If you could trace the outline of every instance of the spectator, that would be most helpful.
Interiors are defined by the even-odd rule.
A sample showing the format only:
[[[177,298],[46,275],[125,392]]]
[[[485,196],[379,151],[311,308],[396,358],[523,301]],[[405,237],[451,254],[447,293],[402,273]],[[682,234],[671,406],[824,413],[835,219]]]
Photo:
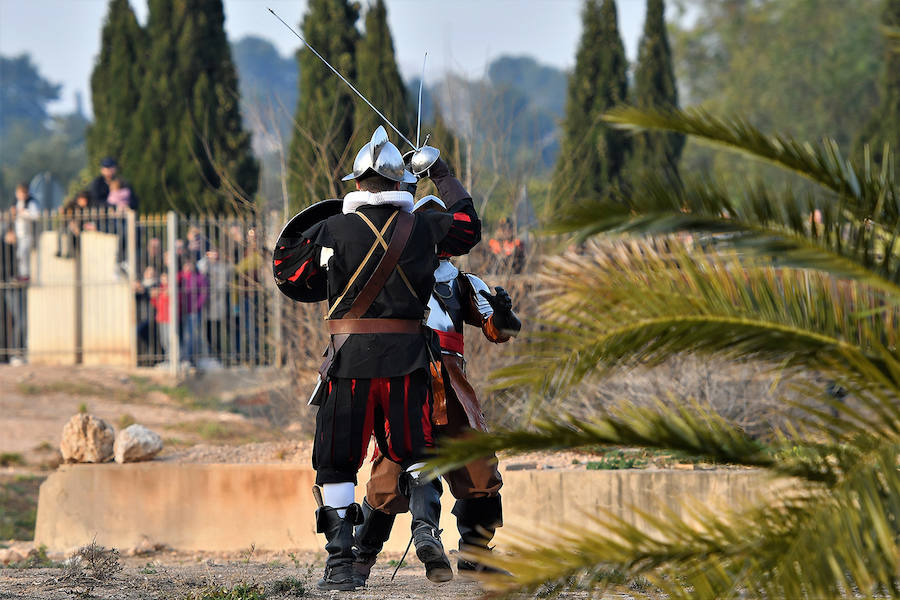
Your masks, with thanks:
[[[176,263],[180,271],[181,266],[186,258],[187,254],[185,248],[185,243],[183,239],[177,238],[175,241],[175,257]]]
[[[13,292],[19,285],[17,274],[16,239],[14,229],[10,228],[3,232],[3,236],[0,240],[0,362],[9,362],[14,355],[14,350],[17,346],[14,331],[16,324],[14,316],[15,296]]]
[[[187,241],[186,245],[187,251],[187,259],[195,262],[199,262],[203,258],[205,251],[201,230],[195,226],[190,226],[187,231],[186,237]]]
[[[75,220],[79,226],[79,230],[84,231],[93,231],[97,230],[96,223],[88,220],[88,212],[91,207],[90,192],[87,190],[83,190],[76,195],[75,200],[77,212]]]
[[[229,288],[234,275],[234,266],[220,260],[218,248],[214,247],[207,251],[205,256],[198,264],[198,271],[207,277],[209,282],[209,300],[206,315],[206,344],[213,357],[218,358],[223,357],[226,351],[226,327],[229,310]]]
[[[83,211],[90,209],[90,193],[86,190],[82,190],[75,196],[76,209]]]
[[[510,271],[514,273],[520,273],[524,265],[525,257],[525,251],[523,241],[515,235],[511,220],[507,217],[502,220],[498,226],[495,236],[490,239],[488,244],[495,261],[496,272]]]
[[[109,193],[107,199],[107,204],[117,212],[123,212],[132,208],[131,201],[131,191],[129,187],[125,187],[120,179],[117,177],[109,181]]]
[[[150,303],[153,307],[155,314],[155,320],[158,337],[166,361],[171,359],[170,350],[171,323],[170,312],[170,300],[168,288],[168,272],[162,271],[159,277],[159,282],[158,286],[150,288]]]
[[[244,252],[244,237],[241,225],[237,224],[232,224],[229,229],[229,234],[231,250],[231,264],[238,264],[242,259]]]
[[[123,271],[127,271],[128,264],[125,260],[127,255],[127,223],[124,213],[131,209],[131,191],[117,176],[109,181],[109,192],[106,207],[111,213],[106,214],[105,231],[118,236],[119,244],[117,259]]]
[[[136,305],[136,312],[138,324],[137,328],[138,358],[139,363],[146,361],[148,356],[156,355],[157,340],[158,336],[153,316],[152,292],[159,284],[156,269],[152,266],[147,266],[144,270],[142,280],[134,282],[134,286]]]
[[[6,335],[3,345],[6,349],[5,356],[11,364],[19,365],[24,363],[24,358],[27,314],[25,301],[26,283],[19,272],[18,239],[14,228],[10,228],[4,233],[0,255],[0,261],[2,261],[2,280],[0,284],[2,291],[3,317],[5,321],[4,328]]]
[[[152,266],[159,272],[161,272],[164,266],[164,262],[165,258],[162,251],[162,244],[159,237],[151,237],[148,241],[146,247],[146,254],[144,257],[144,267]]]
[[[90,184],[88,189],[90,197],[90,208],[106,208],[109,204],[108,200],[110,193],[110,182],[117,178],[118,170],[118,166],[116,160],[111,157],[107,157],[101,160],[101,174],[96,177]],[[133,210],[137,210],[138,200],[137,196],[127,183],[121,181],[121,187],[129,189],[129,205]]]
[[[61,208],[60,211],[61,218],[58,233],[58,245],[56,256],[69,259],[75,258],[78,246],[80,231],[80,225],[77,214],[78,210],[78,206],[75,199],[67,201]]]
[[[27,183],[22,182],[17,185],[15,191],[16,202],[12,210],[15,220],[15,232],[17,248],[17,267],[19,279],[27,280],[30,275],[30,256],[34,241],[36,222],[40,215],[40,205],[29,192]]]
[[[94,178],[89,185],[88,189],[90,196],[90,208],[103,208],[107,206],[109,193],[109,182],[115,178],[117,174],[117,162],[112,157],[106,157],[101,160],[101,174]]]
[[[255,229],[251,228],[247,230],[246,245],[242,259],[235,265],[236,283],[235,289],[236,301],[233,306],[235,331],[235,347],[240,357],[246,360],[254,361],[258,359],[260,347],[260,338],[259,334],[261,275],[263,266],[266,262],[258,242]]]
[[[181,361],[186,361],[196,366],[198,357],[204,353],[201,317],[202,312],[208,298],[208,281],[205,276],[197,271],[195,263],[190,260],[185,260],[177,277],[178,285],[180,328],[181,335],[180,340]]]

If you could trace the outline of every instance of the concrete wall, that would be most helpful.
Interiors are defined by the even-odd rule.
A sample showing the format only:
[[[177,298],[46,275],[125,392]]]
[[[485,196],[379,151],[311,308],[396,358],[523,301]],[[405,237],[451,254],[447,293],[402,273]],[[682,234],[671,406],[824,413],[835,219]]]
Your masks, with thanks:
[[[83,364],[128,366],[134,364],[133,353],[136,348],[136,328],[134,295],[126,275],[119,269],[117,259],[119,247],[119,236],[95,231],[86,231],[81,233],[82,289]]]
[[[184,550],[235,551],[248,549],[252,543],[259,549],[322,549],[324,538],[314,533],[313,471],[305,465],[215,465],[150,462],[122,465],[64,465],[41,485],[35,541],[54,551],[66,551],[96,539],[101,545],[130,549],[145,540]],[[503,491],[505,528],[496,536],[499,544],[513,531],[551,530],[564,523],[584,523],[584,513],[593,514],[605,508],[635,524],[640,522],[631,505],[657,515],[665,506],[684,516],[684,502],[735,507],[759,497],[773,485],[764,473],[744,470],[700,471],[659,470],[555,471],[505,471]],[[442,522],[446,547],[455,547],[457,541],[450,493],[444,493]],[[386,550],[403,551],[408,540],[409,516],[399,518]],[[360,482],[366,481],[368,473],[361,473]]]
[[[83,231],[80,236],[82,275],[81,304],[83,364],[133,366],[136,347],[135,303],[130,283],[117,266],[117,258],[119,239],[116,235],[94,231]],[[27,291],[28,313],[27,341],[29,362],[33,364],[74,364],[76,360],[76,305],[77,284],[75,259],[57,257],[58,237],[56,231],[45,231],[38,238],[39,251],[34,253],[32,273],[36,274]]]
[[[38,239],[38,252],[32,253],[32,268],[33,280],[27,289],[27,346],[29,363],[65,365],[75,363],[76,335],[76,272],[74,259],[57,258],[58,237],[55,231],[42,232]]]

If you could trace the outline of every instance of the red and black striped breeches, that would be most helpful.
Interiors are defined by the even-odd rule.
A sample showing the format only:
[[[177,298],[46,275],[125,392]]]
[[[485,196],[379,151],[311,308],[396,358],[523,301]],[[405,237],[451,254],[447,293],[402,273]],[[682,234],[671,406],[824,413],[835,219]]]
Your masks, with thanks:
[[[421,369],[403,376],[387,378],[359,379],[334,378],[329,381],[327,396],[319,407],[316,420],[316,431],[313,452],[313,465],[317,472],[316,483],[320,485],[327,483],[356,482],[356,474],[364,459],[370,438],[374,434],[381,452],[391,460],[405,466],[424,460],[427,449],[433,447],[430,415],[432,398],[430,375]]]

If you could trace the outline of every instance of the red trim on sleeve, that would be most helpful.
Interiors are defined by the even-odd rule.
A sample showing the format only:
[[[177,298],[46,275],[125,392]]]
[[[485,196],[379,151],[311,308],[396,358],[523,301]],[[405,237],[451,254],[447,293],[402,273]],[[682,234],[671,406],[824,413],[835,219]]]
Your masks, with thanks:
[[[468,214],[460,212],[458,212],[453,214],[454,221],[455,220],[460,221],[471,222],[471,218]]]
[[[311,262],[308,259],[288,280],[292,282],[296,282],[299,278],[307,266]]]

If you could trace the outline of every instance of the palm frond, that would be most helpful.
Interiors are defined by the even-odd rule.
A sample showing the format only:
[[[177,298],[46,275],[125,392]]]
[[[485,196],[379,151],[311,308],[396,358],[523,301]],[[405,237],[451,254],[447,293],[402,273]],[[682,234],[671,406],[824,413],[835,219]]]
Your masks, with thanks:
[[[687,352],[760,359],[788,369],[806,368],[843,372],[845,364],[886,370],[883,355],[865,349],[896,346],[898,311],[884,305],[884,296],[852,281],[836,281],[819,273],[763,266],[726,254],[688,254],[685,242],[669,238],[661,251],[648,241],[591,243],[584,254],[550,259],[539,275],[542,289],[548,290],[541,306],[544,328],[530,336],[526,359],[494,373],[500,385],[526,385],[540,389],[558,391],[610,370],[653,365],[672,355]]]
[[[810,197],[798,198],[788,191],[774,195],[762,186],[748,186],[739,197],[710,181],[688,179],[680,189],[656,180],[645,181],[638,192],[627,198],[570,206],[548,230],[552,232],[576,232],[581,240],[602,233],[642,235],[664,235],[682,232],[699,236],[704,244],[733,248],[765,257],[778,265],[820,270],[836,276],[856,279],[900,297],[900,219],[894,218],[884,225],[852,213],[845,203],[826,203]]]
[[[505,554],[478,557],[513,574],[509,577],[494,577],[486,582],[493,591],[503,594],[537,591],[548,586],[563,589],[574,585],[590,588],[604,587],[611,571],[627,579],[645,577],[671,598],[735,598],[748,594],[774,598],[833,597],[860,594],[866,597],[898,588],[896,526],[892,516],[900,506],[900,473],[895,469],[897,445],[860,456],[844,466],[842,479],[823,484],[799,483],[768,492],[767,503],[754,508],[736,507],[732,511],[698,504],[684,505],[685,515],[666,509],[655,515],[633,507],[639,525],[609,513],[598,516],[585,516],[583,523],[548,532],[536,546],[534,532],[518,536],[518,542]]]
[[[624,129],[660,129],[685,134],[704,142],[742,153],[798,174],[848,200],[864,215],[877,219],[881,216],[872,213],[879,204],[893,219],[900,213],[895,191],[887,169],[877,170],[866,164],[860,171],[848,160],[843,157],[836,142],[828,139],[817,145],[798,142],[786,136],[765,134],[741,118],[719,118],[699,108],[681,109],[639,109],[631,107],[620,107],[606,113],[603,119]],[[890,198],[885,199],[885,194],[890,194]]]
[[[816,481],[828,481],[834,477],[829,464],[822,457],[825,453],[811,452],[803,456],[793,455],[783,457],[718,416],[697,407],[668,407],[661,403],[651,408],[622,405],[612,414],[588,422],[571,416],[555,420],[545,419],[533,421],[531,430],[506,430],[488,434],[474,434],[463,439],[450,439],[442,443],[439,453],[428,464],[433,473],[444,473],[464,465],[474,458],[489,456],[501,450],[517,453],[541,450],[565,449],[589,446],[638,446],[646,448],[661,448],[679,451],[714,462],[769,468],[780,474]]]

